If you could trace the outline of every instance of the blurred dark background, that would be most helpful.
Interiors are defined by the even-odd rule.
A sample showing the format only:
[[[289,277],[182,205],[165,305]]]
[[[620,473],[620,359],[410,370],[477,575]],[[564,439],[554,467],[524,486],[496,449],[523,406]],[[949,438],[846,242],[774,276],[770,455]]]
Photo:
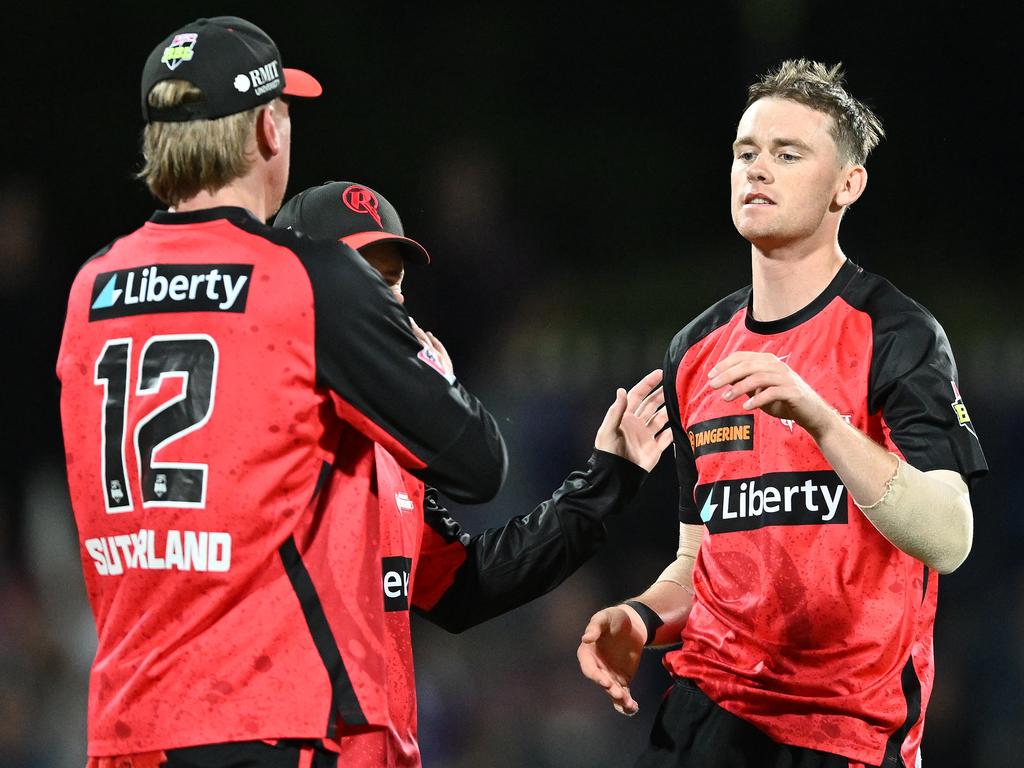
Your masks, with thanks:
[[[294,106],[291,194],[328,179],[358,180],[384,193],[399,208],[408,232],[432,251],[433,265],[409,268],[404,289],[411,314],[446,341],[459,375],[499,416],[512,453],[510,480],[494,504],[457,511],[471,531],[528,511],[588,457],[594,432],[614,391],[658,365],[673,333],[712,301],[749,282],[749,248],[732,229],[727,202],[730,147],[749,81],[784,58],[803,56],[846,64],[850,91],[876,108],[889,134],[869,162],[870,189],[845,220],[840,239],[847,256],[893,281],[930,309],[944,325],[960,363],[962,391],[989,458],[992,476],[975,489],[976,539],[970,561],[942,582],[936,633],[937,681],[927,717],[924,753],[928,768],[1018,766],[1024,762],[1024,525],[1017,445],[1024,426],[1024,339],[1018,303],[1021,280],[1020,214],[1012,213],[1022,174],[1020,16],[982,3],[831,3],[781,0],[770,2],[587,4],[226,3],[38,4],[4,14],[3,163],[0,167],[0,291],[5,357],[0,508],[0,767],[83,765],[86,674],[95,643],[64,484],[54,365],[67,290],[79,265],[103,244],[137,227],[156,205],[132,175],[139,165],[139,77],[143,60],[159,39],[198,15],[241,14],[269,30],[288,65],[309,69],[326,85],[323,99]],[[630,513],[612,521],[606,549],[559,590],[522,610],[453,638],[421,621],[415,625],[425,766],[627,766],[645,742],[667,676],[651,651],[633,688],[642,712],[627,721],[576,671],[577,638],[593,610],[644,589],[673,555],[676,535],[674,475],[666,456]]]

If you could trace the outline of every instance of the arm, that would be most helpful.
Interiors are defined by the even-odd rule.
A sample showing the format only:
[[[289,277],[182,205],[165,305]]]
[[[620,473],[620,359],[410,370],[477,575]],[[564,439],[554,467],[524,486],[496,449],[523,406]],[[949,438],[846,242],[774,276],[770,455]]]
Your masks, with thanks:
[[[516,608],[555,588],[592,556],[605,539],[604,519],[623,510],[634,497],[671,438],[666,430],[659,370],[644,378],[628,392],[620,389],[598,432],[594,452],[585,471],[572,473],[556,492],[527,515],[514,518],[505,525],[474,536],[467,535],[440,504],[435,491],[428,489],[424,503],[427,523],[414,586],[413,604],[422,615],[450,632],[458,632]]]
[[[407,313],[377,273],[351,249],[336,243],[319,243],[284,232],[281,237],[289,237],[308,273],[313,293],[316,330],[317,384],[330,392],[333,405],[340,416],[391,453],[405,469],[458,501],[481,502],[492,498],[502,485],[507,465],[506,449],[496,423],[479,400],[425,357],[424,348],[413,332]]]
[[[674,440],[675,461],[679,486],[679,544],[675,560],[665,569],[652,586],[633,599],[602,610],[592,616],[582,636],[577,655],[582,674],[603,688],[619,713],[631,715],[638,711],[638,705],[630,694],[628,686],[638,667],[644,646],[650,644],[666,644],[678,642],[694,602],[692,573],[704,534],[704,528],[694,502],[693,490],[697,480],[696,460],[682,425],[677,390],[683,347],[681,334],[673,341],[666,356],[664,384],[666,411]]]
[[[606,608],[592,616],[582,636],[577,655],[583,674],[603,688],[611,699],[616,710],[627,715],[635,714],[640,708],[629,692],[629,683],[637,670],[644,646],[669,644],[678,642],[693,605],[694,597],[692,573],[704,530],[704,525],[680,523],[680,541],[676,559],[663,571],[654,584],[638,596],[618,605]]]
[[[710,387],[723,390],[722,399],[746,398],[742,404],[746,410],[761,409],[772,416],[793,420],[811,435],[858,505],[879,531],[895,546],[941,573],[951,572],[966,558],[971,546],[972,512],[964,481],[957,472],[938,470],[923,474],[849,424],[787,365],[772,354],[739,351],[724,358],[708,374]]]

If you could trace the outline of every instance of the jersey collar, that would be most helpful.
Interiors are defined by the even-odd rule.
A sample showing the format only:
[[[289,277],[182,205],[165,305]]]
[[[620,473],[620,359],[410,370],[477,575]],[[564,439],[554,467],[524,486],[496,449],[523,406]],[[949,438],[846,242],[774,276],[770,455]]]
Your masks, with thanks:
[[[210,208],[184,212],[175,212],[164,210],[155,211],[149,220],[151,223],[173,225],[202,223],[222,219],[234,221],[255,221],[262,223],[252,212],[245,208],[233,206],[220,206]]]
[[[840,295],[855,275],[862,269],[848,258],[824,291],[808,304],[793,314],[773,321],[758,321],[752,317],[753,292],[750,293],[745,320],[746,329],[756,333],[766,335],[776,334],[793,329],[814,316],[826,307],[835,298]]]

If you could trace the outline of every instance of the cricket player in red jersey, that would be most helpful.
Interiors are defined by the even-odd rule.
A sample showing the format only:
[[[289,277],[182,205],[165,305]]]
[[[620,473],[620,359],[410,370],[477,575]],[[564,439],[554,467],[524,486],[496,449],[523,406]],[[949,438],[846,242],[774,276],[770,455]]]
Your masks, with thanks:
[[[658,713],[650,742],[637,767],[919,766],[922,731],[933,680],[932,635],[939,575],[954,571],[969,554],[973,526],[968,484],[988,468],[958,387],[956,366],[945,333],[933,316],[886,281],[859,268],[839,247],[838,230],[844,212],[866,189],[865,159],[883,134],[878,118],[845,91],[840,67],[790,60],[752,86],[733,146],[731,205],[734,225],[751,246],[753,284],[709,307],[674,338],[666,355],[665,386],[680,483],[680,543],[677,559],[643,595],[593,615],[577,652],[584,674],[605,688],[620,712],[637,711],[628,688],[645,644],[684,643],[664,659],[675,680]]]
[[[671,440],[660,387],[661,371],[654,371],[627,392],[620,389],[597,434],[594,452],[585,470],[572,473],[550,499],[504,525],[470,536],[441,504],[438,492],[403,470],[383,446],[376,446],[374,460],[380,504],[380,564],[376,569],[382,593],[375,604],[384,627],[383,642],[366,653],[379,661],[378,700],[390,719],[387,729],[346,736],[330,746],[340,749],[339,765],[349,768],[416,768],[421,764],[418,744],[416,694],[409,619],[410,608],[450,632],[459,632],[519,606],[555,588],[585,562],[605,540],[604,518],[625,509]],[[358,250],[401,300],[406,262],[429,262],[429,255],[419,243],[406,237],[397,211],[383,196],[362,184],[331,182],[301,192],[285,204],[275,220],[276,227],[295,229],[317,238],[338,240]],[[453,366],[444,345],[433,335],[413,326],[423,345],[423,358],[434,362],[448,379],[454,380]]]
[[[507,454],[494,420],[471,394],[424,359],[405,310],[373,269],[346,245],[311,240],[264,224],[280,205],[288,177],[290,122],[288,97],[317,96],[322,88],[308,73],[283,68],[277,47],[261,29],[237,17],[200,19],[169,36],[150,54],[142,78],[144,177],[154,194],[172,207],[89,259],[73,282],[57,367],[70,489],[99,640],[90,680],[88,753],[93,766],[336,766],[338,754],[320,748],[320,740],[386,726],[388,721],[373,708],[372,687],[378,670],[363,668],[365,648],[381,643],[371,600],[380,596],[379,501],[373,478],[374,444],[384,445],[401,468],[466,502],[492,498],[503,481]]]

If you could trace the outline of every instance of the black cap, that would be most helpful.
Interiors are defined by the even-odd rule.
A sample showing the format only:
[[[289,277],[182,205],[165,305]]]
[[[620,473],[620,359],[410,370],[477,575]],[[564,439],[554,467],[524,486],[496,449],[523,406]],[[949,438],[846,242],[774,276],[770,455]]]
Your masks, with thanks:
[[[397,211],[383,196],[368,187],[351,182],[327,182],[320,186],[307,189],[290,199],[279,211],[274,221],[275,228],[296,230],[316,239],[341,241],[356,250],[372,242],[395,242],[406,260],[429,263],[430,258],[425,248],[415,241],[406,237]]]
[[[222,16],[212,18],[201,18],[174,32],[155,48],[146,61],[142,77],[142,111],[145,122],[174,122],[218,118],[252,109],[283,95],[315,98],[323,92],[317,79],[300,70],[283,68],[279,51],[271,38],[257,26],[239,17]],[[189,81],[203,92],[206,99],[158,109],[148,106],[148,95],[156,83],[170,79]]]

